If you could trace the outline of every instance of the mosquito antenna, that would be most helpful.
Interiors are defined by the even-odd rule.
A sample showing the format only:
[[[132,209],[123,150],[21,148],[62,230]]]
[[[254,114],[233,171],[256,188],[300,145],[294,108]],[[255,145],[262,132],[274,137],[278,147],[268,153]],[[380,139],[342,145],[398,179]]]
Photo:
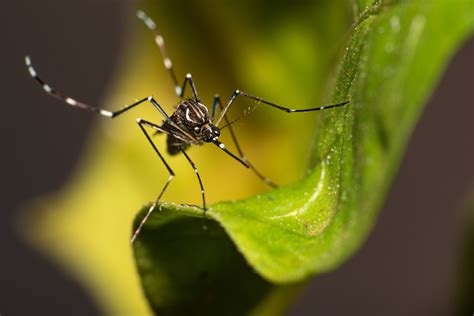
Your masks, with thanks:
[[[260,101],[256,101],[254,105],[253,106],[249,106],[244,112],[244,114],[229,122],[220,128],[220,130],[224,129],[224,128],[228,127],[241,119],[245,118],[246,117],[253,113],[258,107],[261,103]]]
[[[242,117],[239,117],[233,120],[218,129],[223,130],[225,128],[229,127],[236,122],[243,118],[245,116],[240,116]]]

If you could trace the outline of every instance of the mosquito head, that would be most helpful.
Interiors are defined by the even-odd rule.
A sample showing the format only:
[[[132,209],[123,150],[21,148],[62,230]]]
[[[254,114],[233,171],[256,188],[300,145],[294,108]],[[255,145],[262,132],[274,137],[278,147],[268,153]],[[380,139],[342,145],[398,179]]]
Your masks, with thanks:
[[[210,142],[215,141],[219,138],[220,134],[220,132],[219,128],[211,124],[206,124],[201,127],[201,133],[205,142]]]

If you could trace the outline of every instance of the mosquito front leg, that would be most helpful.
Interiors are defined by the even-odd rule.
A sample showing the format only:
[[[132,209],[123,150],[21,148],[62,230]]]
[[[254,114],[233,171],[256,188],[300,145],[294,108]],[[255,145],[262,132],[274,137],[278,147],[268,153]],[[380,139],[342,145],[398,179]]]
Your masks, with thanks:
[[[274,188],[278,187],[273,181],[266,177],[253,166],[244,153],[239,144],[230,122],[226,114],[225,113],[224,118],[226,125],[229,129],[232,139],[240,156],[242,160],[246,162],[249,167],[254,173],[255,175],[268,185]],[[212,115],[211,122],[214,117],[216,110],[217,106],[219,106],[222,112],[224,108],[220,99],[220,95],[215,95],[213,105]]]
[[[281,106],[271,102],[265,100],[259,97],[254,96],[245,92],[239,90],[235,90],[231,96],[225,108],[221,112],[217,121],[215,125],[219,126],[224,116],[230,107],[234,102],[238,96],[242,96],[275,108],[288,113],[303,112],[317,111],[342,106],[350,102],[351,101],[345,101],[340,103],[323,106],[311,108],[301,109],[293,109]]]

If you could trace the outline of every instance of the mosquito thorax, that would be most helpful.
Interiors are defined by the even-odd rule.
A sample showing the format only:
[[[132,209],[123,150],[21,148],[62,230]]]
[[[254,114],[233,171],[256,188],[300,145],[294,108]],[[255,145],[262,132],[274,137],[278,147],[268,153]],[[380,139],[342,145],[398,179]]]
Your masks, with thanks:
[[[193,98],[183,100],[179,103],[176,110],[173,114],[174,120],[178,125],[183,124],[189,129],[197,131],[204,125],[209,123],[209,116],[207,107],[197,99]]]

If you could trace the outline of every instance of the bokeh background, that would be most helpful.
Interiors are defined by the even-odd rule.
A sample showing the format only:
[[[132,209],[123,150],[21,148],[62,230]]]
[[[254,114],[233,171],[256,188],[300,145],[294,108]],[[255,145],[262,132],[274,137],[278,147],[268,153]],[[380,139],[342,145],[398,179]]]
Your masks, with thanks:
[[[102,311],[98,304],[72,275],[26,244],[18,231],[18,218],[24,204],[35,197],[56,191],[66,183],[78,162],[89,138],[94,137],[90,130],[96,118],[86,113],[63,110],[42,92],[28,76],[23,63],[23,56],[28,53],[42,73],[58,88],[93,104],[100,104],[122,56],[119,52],[126,48],[136,6],[134,2],[114,0],[85,1],[81,2],[52,0],[40,1],[20,1],[3,3],[0,15],[2,82],[0,87],[3,100],[2,119],[2,210],[0,214],[0,315],[48,315],[100,315]],[[316,277],[290,308],[288,315],[341,315],[356,312],[368,315],[448,315],[455,301],[460,280],[459,269],[466,218],[466,204],[472,188],[474,76],[474,42],[472,38],[464,44],[450,63],[437,88],[427,104],[425,112],[415,130],[398,174],[374,230],[360,251],[336,271]],[[190,51],[188,65],[200,62],[193,57],[201,56]]]

